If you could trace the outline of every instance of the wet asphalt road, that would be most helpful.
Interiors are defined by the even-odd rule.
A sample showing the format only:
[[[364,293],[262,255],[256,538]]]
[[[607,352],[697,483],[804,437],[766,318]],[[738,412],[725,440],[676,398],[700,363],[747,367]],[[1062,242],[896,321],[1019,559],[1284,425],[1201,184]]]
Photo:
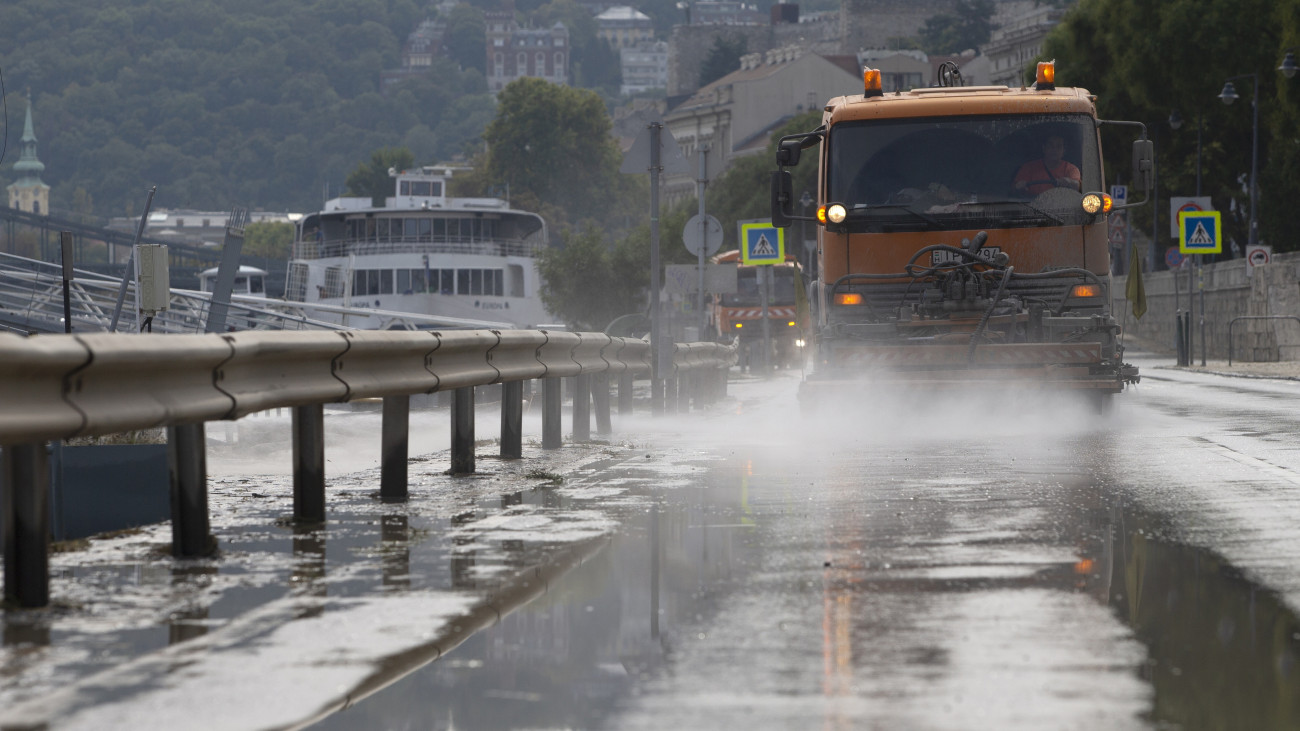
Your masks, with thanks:
[[[1300,595],[1300,458],[1295,447],[1300,383],[1222,378],[1154,368],[1155,360],[1142,363],[1148,378],[1108,417],[1097,417],[1085,405],[1005,396],[941,399],[935,402],[880,404],[809,425],[793,414],[789,391],[736,388],[739,403],[702,433],[659,434],[685,464],[698,449],[704,474],[687,484],[659,485],[657,473],[625,462],[586,477],[591,488],[617,480],[647,505],[627,513],[609,548],[533,603],[379,695],[322,722],[321,728],[782,728],[797,729],[1300,728],[1300,628],[1292,609]]]
[[[1300,728],[1300,622],[1300,456],[1296,443],[1300,383],[1184,373],[1138,358],[1145,380],[1104,417],[1071,400],[987,391],[845,403],[811,421],[798,416],[791,375],[733,383],[730,403],[712,414],[626,423],[623,442],[556,469],[565,479],[547,486],[504,475],[458,502],[403,514],[344,504],[327,531],[296,535],[266,527],[242,539],[292,545],[284,627],[348,612],[326,601],[368,600],[350,623],[383,616],[400,636],[428,628],[427,617],[404,624],[382,608],[405,599],[509,593],[532,581],[518,601],[497,601],[493,615],[417,662],[394,664],[393,657],[418,657],[418,641],[399,642],[379,660],[326,652],[315,662],[399,667],[348,707],[316,721],[324,729],[678,728],[895,729]],[[137,712],[111,716],[147,728],[158,696],[140,690],[180,665],[172,660],[111,691]],[[194,674],[209,691],[229,681],[218,664],[198,662]],[[212,638],[233,630],[173,616],[168,625]],[[21,647],[28,622],[6,617],[8,659]],[[61,727],[93,727],[97,702],[83,696],[83,713]],[[247,629],[235,645],[255,647],[249,657],[275,658]],[[379,545],[373,572],[364,568],[353,545]],[[562,556],[545,571],[518,573],[543,556]],[[240,727],[265,725],[275,714],[253,712]],[[280,655],[303,652],[302,637],[278,646]],[[250,708],[273,701],[248,690]]]

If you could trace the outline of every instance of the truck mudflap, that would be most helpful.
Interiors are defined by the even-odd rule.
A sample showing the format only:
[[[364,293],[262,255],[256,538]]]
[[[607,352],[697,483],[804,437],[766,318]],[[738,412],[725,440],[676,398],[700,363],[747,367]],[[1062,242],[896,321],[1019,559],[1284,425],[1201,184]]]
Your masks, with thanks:
[[[1128,383],[1137,383],[1140,377],[1135,366],[1103,358],[1101,343],[1022,343],[1018,344],[984,344],[972,351],[967,345],[858,345],[837,348],[816,375],[809,376],[800,386],[800,400],[857,390],[884,387],[914,387],[928,389],[968,386],[976,382],[987,385],[1004,384],[1011,388],[1086,391],[1101,394],[1120,393]]]

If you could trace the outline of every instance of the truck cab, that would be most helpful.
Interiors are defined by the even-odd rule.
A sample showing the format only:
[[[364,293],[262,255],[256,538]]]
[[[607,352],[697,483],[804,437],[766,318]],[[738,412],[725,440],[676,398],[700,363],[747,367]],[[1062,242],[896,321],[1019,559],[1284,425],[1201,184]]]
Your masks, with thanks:
[[[1106,194],[1100,128],[1104,124],[1142,125],[1098,120],[1094,99],[1085,89],[1055,87],[1053,67],[1044,63],[1034,88],[943,86],[882,94],[877,70],[864,70],[864,94],[829,100],[819,129],[781,139],[776,160],[781,167],[796,165],[803,149],[819,147],[817,274],[809,292],[815,314],[815,368],[805,390],[815,390],[818,382],[860,377],[866,372],[948,380],[954,370],[981,377],[996,374],[1110,395],[1137,381],[1136,369],[1123,363],[1118,324],[1111,312],[1111,262],[1105,221],[1114,204]],[[789,172],[773,173],[773,224],[782,227],[795,220]],[[1140,187],[1150,188],[1153,154],[1144,129],[1133,147],[1134,179]]]

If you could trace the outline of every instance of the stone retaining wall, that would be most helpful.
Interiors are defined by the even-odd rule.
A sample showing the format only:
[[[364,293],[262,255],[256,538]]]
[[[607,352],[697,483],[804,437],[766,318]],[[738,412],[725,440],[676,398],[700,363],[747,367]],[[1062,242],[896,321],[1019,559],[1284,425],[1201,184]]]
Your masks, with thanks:
[[[1208,358],[1227,358],[1229,325],[1233,318],[1243,316],[1300,316],[1300,252],[1275,255],[1269,265],[1254,268],[1251,276],[1247,275],[1246,262],[1240,259],[1204,266],[1205,325]],[[1129,333],[1148,343],[1172,353],[1175,349],[1175,312],[1188,310],[1187,272],[1178,272],[1178,290],[1175,294],[1174,273],[1166,271],[1144,275],[1148,309],[1141,320],[1135,320],[1125,296],[1127,277],[1113,276],[1114,311]],[[1300,361],[1300,324],[1286,320],[1239,321],[1233,328],[1233,359],[1249,362]],[[1195,356],[1200,354],[1200,302],[1198,293],[1193,318]]]

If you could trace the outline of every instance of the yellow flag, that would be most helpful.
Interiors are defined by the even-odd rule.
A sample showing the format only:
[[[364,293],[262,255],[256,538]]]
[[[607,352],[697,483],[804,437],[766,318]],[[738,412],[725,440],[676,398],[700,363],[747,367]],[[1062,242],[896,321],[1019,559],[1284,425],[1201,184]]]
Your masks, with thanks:
[[[810,309],[801,271],[796,267],[794,278],[795,283],[796,315],[796,320],[800,329],[806,332],[811,329],[810,316]]]
[[[1140,319],[1147,310],[1147,303],[1145,289],[1142,276],[1141,260],[1139,255],[1138,246],[1134,244],[1130,244],[1131,251],[1128,270],[1128,276],[1126,284],[1126,297],[1132,304],[1132,309],[1136,319]]]

